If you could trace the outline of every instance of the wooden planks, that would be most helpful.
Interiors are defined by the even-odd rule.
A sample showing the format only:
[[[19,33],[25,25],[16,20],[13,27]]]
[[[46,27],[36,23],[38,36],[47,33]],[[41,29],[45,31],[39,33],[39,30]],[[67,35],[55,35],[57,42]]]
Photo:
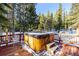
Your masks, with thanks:
[[[24,40],[26,44],[27,41],[31,49],[32,48],[34,51],[39,52],[45,50],[46,50],[46,44],[47,44],[54,41],[54,34],[52,33],[47,33],[49,34],[44,33],[40,34],[42,33],[38,34],[40,33],[34,33],[32,34],[31,32],[30,34],[26,35],[28,34],[24,35]]]

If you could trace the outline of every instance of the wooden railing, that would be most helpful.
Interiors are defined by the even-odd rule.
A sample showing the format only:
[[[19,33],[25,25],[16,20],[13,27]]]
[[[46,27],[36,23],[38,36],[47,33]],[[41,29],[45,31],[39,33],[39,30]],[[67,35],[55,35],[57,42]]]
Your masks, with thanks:
[[[79,41],[79,35],[75,34],[61,34],[60,37],[64,44],[65,43],[74,42],[78,43]]]
[[[23,33],[15,33],[14,36],[14,40],[13,38],[13,34],[8,34],[8,43],[10,44],[14,42],[20,42],[24,40],[24,38]],[[2,35],[0,35],[0,46],[6,45],[6,34]]]

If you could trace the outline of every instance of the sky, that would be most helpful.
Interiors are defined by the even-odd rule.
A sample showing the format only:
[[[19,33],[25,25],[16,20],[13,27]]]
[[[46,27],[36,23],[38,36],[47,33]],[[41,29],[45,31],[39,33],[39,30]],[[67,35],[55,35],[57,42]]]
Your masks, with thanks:
[[[49,11],[53,13],[54,13],[58,10],[59,4],[58,3],[37,3],[36,8],[36,13],[39,14],[40,13],[47,14],[48,10]],[[68,3],[63,3],[62,5],[62,9],[66,11],[70,10],[71,6],[71,2],[70,4]]]

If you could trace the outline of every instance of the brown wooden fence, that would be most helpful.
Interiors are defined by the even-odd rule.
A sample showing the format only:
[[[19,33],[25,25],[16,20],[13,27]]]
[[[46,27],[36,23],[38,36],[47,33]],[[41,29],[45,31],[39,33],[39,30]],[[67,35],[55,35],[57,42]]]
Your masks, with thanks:
[[[16,41],[16,42],[20,42],[24,40],[24,38],[23,33],[19,34],[21,33],[15,33],[14,36],[14,40],[13,38],[13,34],[8,34],[8,43],[12,43]],[[6,35],[0,35],[0,46],[7,44],[6,43]]]

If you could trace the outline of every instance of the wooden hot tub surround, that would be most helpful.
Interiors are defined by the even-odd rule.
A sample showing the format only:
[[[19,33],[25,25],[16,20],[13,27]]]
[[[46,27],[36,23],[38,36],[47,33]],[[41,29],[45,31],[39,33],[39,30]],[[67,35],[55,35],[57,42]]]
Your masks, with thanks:
[[[40,52],[44,50],[46,50],[46,44],[47,44],[54,41],[54,36],[52,32],[48,33],[27,33],[24,35],[24,39],[25,43],[27,43],[30,47],[31,48],[36,52]]]

